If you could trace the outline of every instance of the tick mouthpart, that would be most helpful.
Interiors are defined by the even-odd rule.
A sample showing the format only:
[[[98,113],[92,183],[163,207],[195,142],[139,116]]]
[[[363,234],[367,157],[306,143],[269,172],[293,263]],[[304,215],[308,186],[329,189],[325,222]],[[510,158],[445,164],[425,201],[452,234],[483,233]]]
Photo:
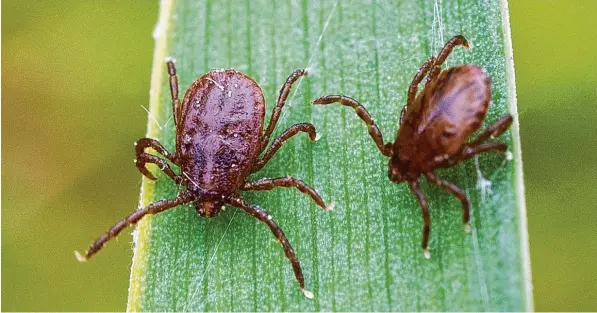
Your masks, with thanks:
[[[388,172],[388,176],[389,180],[395,183],[400,183],[406,180],[406,176],[402,175],[402,174],[399,168],[395,167],[392,167],[392,165],[390,165],[390,168]]]
[[[82,254],[78,252],[80,251],[75,250],[74,252],[75,256],[79,262],[84,262],[88,261],[88,258],[87,257],[82,255]]]
[[[213,200],[206,199],[206,200],[198,202],[195,205],[196,212],[201,216],[204,217],[213,217],[219,214],[223,206],[223,204],[221,201]]]
[[[430,259],[431,258],[431,254],[429,250],[430,249],[424,249],[424,255],[426,259]]]
[[[306,298],[311,299],[315,298],[314,297],[314,294],[310,291],[307,290],[303,288],[301,288],[301,290],[304,294]]]

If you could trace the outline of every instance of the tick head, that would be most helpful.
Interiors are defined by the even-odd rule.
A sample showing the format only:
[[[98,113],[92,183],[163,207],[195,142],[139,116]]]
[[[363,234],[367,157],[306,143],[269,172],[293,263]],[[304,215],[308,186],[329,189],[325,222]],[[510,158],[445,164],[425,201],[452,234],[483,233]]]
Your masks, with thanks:
[[[406,181],[416,180],[420,174],[411,159],[406,156],[402,155],[398,154],[393,155],[389,161],[388,177],[392,182],[399,183]]]
[[[217,215],[221,210],[223,206],[223,202],[218,200],[208,199],[203,199],[196,202],[195,205],[196,212],[202,217],[213,217]]]
[[[404,162],[403,162],[397,157],[392,157],[389,161],[388,178],[393,182],[398,183],[402,182],[406,180],[406,178],[402,169],[404,168]]]

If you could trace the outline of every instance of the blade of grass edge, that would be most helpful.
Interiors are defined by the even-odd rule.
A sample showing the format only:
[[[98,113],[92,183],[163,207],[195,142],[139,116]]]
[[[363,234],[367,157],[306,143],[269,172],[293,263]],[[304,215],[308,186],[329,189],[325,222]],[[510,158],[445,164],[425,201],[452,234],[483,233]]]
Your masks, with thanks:
[[[509,15],[508,0],[500,0],[500,5],[503,23],[506,60],[507,80],[510,112],[516,112],[513,115],[514,119],[512,127],[513,155],[516,165],[515,169],[516,181],[516,197],[519,210],[519,226],[521,261],[523,268],[522,273],[524,277],[522,281],[525,298],[525,311],[534,311],[533,292],[530,254],[528,233],[525,194],[522,163],[522,155],[520,141],[518,106],[516,94],[516,86],[513,50]]]
[[[152,122],[152,112],[157,112],[156,107],[161,106],[159,93],[164,92],[163,86],[165,72],[164,65],[166,46],[166,33],[169,28],[169,17],[172,9],[173,1],[169,0],[161,0],[158,19],[153,35],[155,42],[152,70],[152,75],[150,85],[150,106],[148,116],[147,130],[146,137],[151,138],[156,138],[160,130],[157,124]],[[131,268],[129,291],[127,306],[127,312],[138,311],[140,307],[139,301],[142,297],[143,285],[135,278],[145,276],[148,246],[147,245],[151,237],[148,218],[146,217],[139,222],[132,234],[133,238],[134,252]],[[140,193],[139,207],[144,207],[151,203],[155,197],[154,194],[154,182],[143,177]]]

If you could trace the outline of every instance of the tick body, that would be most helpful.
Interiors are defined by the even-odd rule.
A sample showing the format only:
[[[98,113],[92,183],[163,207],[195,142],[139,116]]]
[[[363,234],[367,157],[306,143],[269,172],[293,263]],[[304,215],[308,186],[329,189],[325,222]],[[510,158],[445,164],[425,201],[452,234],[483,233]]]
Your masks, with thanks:
[[[299,261],[284,233],[265,210],[245,202],[238,191],[251,191],[270,190],[276,187],[293,187],[306,194],[320,207],[327,209],[322,199],[315,189],[295,177],[265,178],[251,183],[246,179],[249,175],[261,169],[271,158],[287,139],[301,132],[307,133],[312,141],[316,139],[315,127],[308,123],[295,124],[285,131],[268,146],[269,140],[293,83],[308,72],[299,69],[291,74],[281,89],[268,126],[264,131],[265,104],[261,89],[253,79],[235,70],[213,70],[198,79],[190,86],[181,103],[178,98],[178,82],[174,62],[167,61],[173,108],[173,116],[176,126],[176,150],[173,154],[168,151],[155,139],[143,138],[135,143],[136,165],[142,174],[153,180],[157,179],[145,166],[149,163],[155,164],[183,189],[175,199],[158,201],[133,213],[113,226],[93,243],[83,256],[76,251],[77,259],[85,261],[96,253],[110,240],[125,228],[136,223],[145,215],[158,213],[183,204],[192,203],[201,217],[215,217],[227,203],[243,210],[267,225],[283,247],[285,254],[290,261],[296,278],[305,296],[312,298],[313,294],[305,289],[303,276]],[[180,168],[174,171],[165,159],[145,152],[146,148],[151,148]]]
[[[312,103],[322,105],[336,102],[353,108],[361,119],[368,125],[369,133],[382,154],[389,158],[388,178],[395,183],[407,182],[422,209],[423,225],[422,247],[426,258],[430,257],[428,243],[431,226],[428,206],[418,180],[422,174],[430,182],[453,194],[462,204],[464,229],[470,232],[469,217],[469,203],[465,193],[455,185],[436,176],[433,172],[436,168],[444,168],[453,166],[476,155],[490,151],[504,152],[508,149],[505,143],[488,141],[488,139],[500,136],[512,123],[512,116],[505,115],[479,135],[475,140],[467,142],[468,136],[479,129],[485,118],[491,95],[491,80],[484,70],[475,65],[461,65],[441,71],[441,66],[454,47],[460,45],[468,48],[468,43],[463,36],[456,36],[448,41],[438,56],[433,56],[423,64],[416,74],[408,90],[407,102],[400,115],[399,129],[394,142],[385,143],[381,132],[365,108],[355,100],[346,96],[333,95],[321,97]],[[424,90],[417,94],[418,86],[426,76]]]

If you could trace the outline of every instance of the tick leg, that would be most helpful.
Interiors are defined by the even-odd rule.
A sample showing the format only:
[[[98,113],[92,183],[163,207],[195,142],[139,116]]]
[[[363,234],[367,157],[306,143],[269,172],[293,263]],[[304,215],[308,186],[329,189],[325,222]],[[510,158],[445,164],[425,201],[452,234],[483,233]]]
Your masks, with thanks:
[[[446,167],[454,165],[460,162],[471,158],[476,155],[483,153],[494,151],[495,152],[505,152],[508,146],[504,143],[498,142],[482,143],[491,138],[500,136],[504,131],[508,129],[512,122],[512,115],[504,115],[496,122],[490,126],[472,142],[465,145],[461,153],[454,156],[448,159],[440,159],[433,165],[430,167]]]
[[[442,50],[439,54],[432,66],[426,80],[426,86],[429,82],[434,81],[441,72],[441,65],[445,62],[446,58],[450,55],[454,47],[461,45],[465,47],[465,48],[469,48],[469,45],[466,39],[462,35],[457,35],[452,38],[447,42]]]
[[[432,168],[442,167],[444,168],[453,166],[463,161],[470,159],[476,155],[488,152],[499,152],[504,153],[507,149],[507,144],[500,142],[491,142],[489,143],[484,143],[476,145],[477,146],[466,145],[460,154],[455,155],[450,158],[446,159],[439,159],[434,163],[429,166]]]
[[[418,90],[418,86],[423,79],[429,72],[435,62],[435,58],[436,57],[432,56],[422,65],[415,75],[409,87],[406,105],[403,108],[400,115],[400,125],[402,125],[403,118],[405,115],[408,107],[412,104],[415,99]]]
[[[308,185],[301,180],[293,177],[281,177],[279,178],[266,178],[253,182],[248,182],[241,186],[239,190],[248,191],[255,191],[270,190],[277,187],[295,187],[300,191],[310,196],[316,204],[323,208],[326,211],[332,207],[327,207],[321,197],[316,190],[312,187]]]
[[[403,112],[414,100],[418,90],[418,86],[426,75],[427,75],[434,64],[436,60],[434,56],[432,56],[421,66],[415,75],[409,87],[407,102],[406,106],[403,108]]]
[[[304,132],[307,133],[312,141],[316,139],[316,132],[315,128],[312,124],[308,123],[301,123],[293,125],[274,140],[269,148],[261,159],[256,161],[256,162],[252,169],[252,172],[255,172],[263,168],[266,164],[275,154],[278,150],[284,143],[287,140],[300,132]]]
[[[153,163],[157,165],[170,177],[178,184],[182,183],[182,178],[178,175],[174,173],[169,164],[164,160],[156,156],[144,152],[145,148],[152,148],[176,164],[176,156],[167,151],[157,140],[148,138],[142,138],[135,143],[135,150],[137,156],[135,162],[137,167],[141,173],[150,179],[154,180],[158,179],[154,175],[149,172],[145,166],[146,163]]]
[[[384,144],[383,136],[381,132],[369,113],[363,106],[354,99],[349,97],[337,95],[331,95],[327,96],[324,96],[312,102],[312,103],[316,105],[321,104],[328,104],[337,102],[343,105],[351,107],[355,110],[357,114],[366,124],[368,128],[368,132],[380,151],[385,156],[390,157],[392,152],[390,143],[389,145]]]
[[[459,188],[455,185],[447,181],[440,179],[431,172],[427,172],[425,175],[428,181],[432,182],[432,183],[437,185],[446,191],[452,193],[456,198],[460,200],[462,208],[463,213],[463,217],[462,219],[465,226],[465,230],[470,231],[469,219],[470,221],[470,213],[469,202],[465,193]]]
[[[179,163],[177,161],[176,155],[172,154],[163,147],[159,141],[154,139],[148,138],[142,138],[134,143],[136,154],[139,155],[143,154],[146,148],[152,148],[161,154],[175,164]]]
[[[430,71],[429,75],[427,77],[425,86],[428,86],[426,85],[430,83],[428,82],[434,81],[441,72],[441,67],[439,66],[433,66],[433,67]]]
[[[268,212],[255,206],[245,203],[243,199],[238,196],[228,198],[228,202],[234,206],[242,209],[267,225],[276,238],[282,245],[286,256],[291,262],[296,279],[298,282],[299,286],[307,298],[313,298],[313,294],[309,291],[305,289],[304,278],[299,261],[293,249],[284,233],[271,217]]]
[[[145,165],[148,163],[152,163],[158,165],[172,180],[178,184],[182,184],[183,178],[174,172],[166,161],[154,155],[149,154],[145,153],[140,154],[142,155],[138,155],[135,161],[136,165],[140,172],[148,178],[152,180],[158,180],[152,173],[148,171]]]
[[[293,83],[297,81],[300,77],[309,74],[306,70],[302,69],[298,69],[291,74],[287,79],[285,83],[280,90],[279,95],[276,106],[274,108],[267,128],[262,138],[260,152],[263,152],[267,145],[270,137],[276,125],[280,115],[281,111],[290,92]]]
[[[513,117],[509,114],[503,116],[497,121],[486,129],[485,129],[483,133],[477,137],[474,141],[469,144],[471,146],[476,146],[489,139],[489,138],[493,138],[498,137],[509,128],[513,121]]]
[[[408,106],[411,105],[414,100],[418,90],[418,86],[426,75],[430,72],[427,83],[435,78],[441,72],[440,68],[452,51],[455,46],[461,45],[469,49],[469,45],[466,39],[462,35],[457,35],[450,39],[445,45],[437,58],[432,56],[428,61],[423,64],[416,74],[409,88],[407,103],[402,112],[400,124],[402,124],[402,118]]]
[[[470,47],[468,42],[463,35],[457,35],[453,37],[452,37],[445,45],[442,50],[439,54],[434,64],[434,66],[440,66],[444,63],[446,59],[451,53],[454,47],[459,46],[459,45],[468,48]]]
[[[492,151],[497,152],[505,152],[507,149],[507,144],[500,142],[492,142],[480,144],[476,146],[467,146],[463,151],[461,155],[460,160],[466,160],[471,158],[476,155]]]
[[[420,205],[424,224],[423,231],[422,243],[422,247],[424,251],[425,258],[430,258],[431,256],[430,252],[428,248],[428,243],[430,231],[430,217],[428,205],[424,195],[420,188],[419,181],[409,181],[409,186],[411,190],[415,195]]]
[[[75,255],[80,262],[86,261],[100,250],[101,250],[108,241],[115,237],[124,229],[129,226],[136,224],[143,216],[150,214],[155,214],[177,206],[183,204],[187,203],[193,200],[193,197],[187,193],[182,193],[177,198],[170,200],[162,200],[155,202],[140,210],[136,211],[122,220],[113,225],[110,229],[96,240],[85,253],[85,255],[81,255],[78,251],[75,251]]]
[[[172,101],[174,120],[176,125],[180,124],[180,120],[181,116],[179,96],[178,83],[178,78],[177,78],[175,65],[173,60],[167,60],[167,66],[169,77],[170,88]]]

